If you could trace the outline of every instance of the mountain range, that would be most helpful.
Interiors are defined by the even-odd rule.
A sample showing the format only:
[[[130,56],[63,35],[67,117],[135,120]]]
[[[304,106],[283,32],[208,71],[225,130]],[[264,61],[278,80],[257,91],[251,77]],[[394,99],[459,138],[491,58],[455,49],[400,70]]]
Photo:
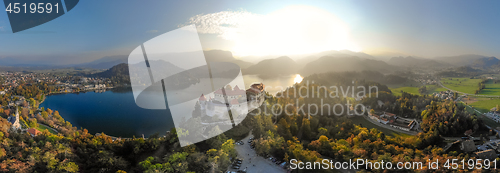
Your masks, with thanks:
[[[242,71],[243,74],[249,74],[268,75],[283,75],[296,74],[298,70],[299,65],[293,60],[290,58],[286,56],[276,58],[263,60],[258,63],[247,68]]]
[[[430,68],[439,67],[448,67],[453,65],[440,61],[431,59],[427,59],[423,58],[410,56],[406,57],[398,56],[400,57],[394,57],[388,60],[387,63],[391,65],[407,67],[432,67]]]
[[[289,56],[282,56],[274,58],[263,59],[255,64],[247,61],[242,60],[242,58],[235,58],[230,51],[214,50],[203,51],[207,62],[230,62],[239,66],[244,74],[264,75],[269,76],[286,75],[299,73],[305,75],[334,71],[359,71],[366,70],[379,71],[383,73],[389,73],[403,69],[407,67],[413,67],[439,69],[447,68],[451,67],[455,68],[465,66],[480,69],[489,69],[500,68],[500,60],[495,57],[491,57],[480,55],[469,54],[465,55],[452,56],[429,58],[423,58],[411,56],[404,57],[400,56],[391,58],[385,61],[378,58],[362,52],[354,52],[346,50],[336,51],[326,51],[315,54],[301,55],[304,58],[292,58]],[[78,68],[109,69],[118,64],[127,63],[128,56],[124,55],[118,55],[114,56],[107,56],[100,59],[85,63],[60,66],[39,65],[33,64],[27,64],[7,58],[0,58],[0,64],[4,70],[6,66],[17,67],[30,67],[27,69],[69,68],[67,67]],[[190,56],[191,52],[179,53],[170,54],[167,56],[175,56],[180,58]]]

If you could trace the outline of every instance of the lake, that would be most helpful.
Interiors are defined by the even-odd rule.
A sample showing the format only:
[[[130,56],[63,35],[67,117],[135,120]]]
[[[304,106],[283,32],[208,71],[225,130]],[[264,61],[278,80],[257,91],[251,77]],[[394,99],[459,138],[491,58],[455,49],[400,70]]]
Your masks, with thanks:
[[[46,108],[59,111],[60,115],[67,121],[71,122],[73,126],[86,128],[92,134],[105,132],[105,134],[118,137],[133,137],[131,136],[141,137],[143,133],[146,137],[157,132],[163,135],[174,126],[170,111],[164,110],[153,110],[140,108],[135,103],[132,91],[129,89],[113,89],[100,93],[94,91],[89,92],[49,95],[40,106]],[[282,76],[276,78],[262,79],[255,75],[243,75],[244,81],[247,89],[253,82],[261,82],[265,84],[269,93],[274,94],[280,90],[279,86],[285,88],[294,84],[299,78],[295,75]]]
[[[73,126],[86,128],[92,134],[104,132],[106,134],[118,137],[132,137],[134,134],[137,138],[143,135],[148,136],[157,132],[163,135],[174,126],[169,111],[165,110],[152,110],[140,108],[135,103],[131,90],[116,89],[100,93],[93,92],[62,94],[51,95],[47,97],[40,107],[48,108],[59,111],[60,115],[67,121],[71,122]]]
[[[285,75],[277,77],[269,78],[262,78],[257,75],[245,75],[243,76],[246,87],[247,89],[254,82],[262,82],[266,87],[266,91],[274,95],[278,92],[282,90],[286,89],[286,87],[292,86],[297,82],[298,82],[302,81],[302,77],[300,75],[296,74],[297,75]]]

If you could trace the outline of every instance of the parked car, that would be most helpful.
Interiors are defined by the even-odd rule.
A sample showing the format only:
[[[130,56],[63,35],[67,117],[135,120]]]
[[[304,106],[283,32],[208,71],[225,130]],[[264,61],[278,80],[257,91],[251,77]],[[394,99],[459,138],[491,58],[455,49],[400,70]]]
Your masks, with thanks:
[[[241,167],[239,166],[233,165],[232,168],[235,169],[239,169]]]
[[[286,168],[286,166],[287,162],[284,162],[280,164],[280,167],[285,168]]]

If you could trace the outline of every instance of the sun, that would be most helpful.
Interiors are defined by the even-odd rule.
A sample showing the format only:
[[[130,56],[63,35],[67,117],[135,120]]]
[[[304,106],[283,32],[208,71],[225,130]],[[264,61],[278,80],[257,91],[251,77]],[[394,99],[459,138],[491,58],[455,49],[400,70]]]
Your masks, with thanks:
[[[303,79],[304,78],[300,75],[298,73],[294,79],[294,83],[300,83]]]
[[[235,30],[231,36],[234,45],[231,51],[237,56],[247,56],[252,55],[256,56],[273,55],[290,55],[314,53],[331,50],[348,50],[358,52],[362,50],[350,38],[348,25],[329,12],[315,7],[305,6],[290,6],[283,9],[242,22]]]

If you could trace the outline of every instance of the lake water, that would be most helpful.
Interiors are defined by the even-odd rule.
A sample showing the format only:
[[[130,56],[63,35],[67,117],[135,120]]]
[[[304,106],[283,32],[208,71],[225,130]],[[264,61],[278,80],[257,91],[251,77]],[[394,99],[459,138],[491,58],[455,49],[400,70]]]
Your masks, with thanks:
[[[99,93],[94,92],[76,93],[51,95],[47,97],[40,107],[48,108],[59,111],[60,115],[67,121],[71,122],[73,126],[86,128],[92,134],[104,132],[106,134],[118,137],[131,137],[134,135],[139,138],[143,133],[146,137],[157,132],[163,135],[169,130],[174,127],[170,112],[166,110],[151,110],[138,107],[135,103],[131,89],[114,89]],[[298,80],[296,75],[292,75],[266,79],[262,79],[255,75],[243,75],[244,81],[247,89],[253,82],[261,82],[266,85],[266,89],[269,93],[274,94],[287,86],[291,86]]]
[[[303,79],[302,78],[301,76],[297,74],[298,75],[287,75],[278,77],[270,78],[261,78],[257,76],[259,75],[244,75],[244,81],[246,86],[244,87],[248,88],[252,83],[257,82],[263,82],[266,87],[266,91],[273,95],[282,90],[287,89],[285,88],[291,86],[296,83],[294,82],[299,82]]]
[[[73,126],[86,128],[92,134],[103,132],[108,135],[120,137],[131,137],[134,135],[139,138],[142,134],[148,136],[157,132],[163,135],[174,126],[169,111],[165,110],[151,110],[138,107],[135,103],[131,90],[121,90],[114,89],[102,93],[88,92],[82,93],[60,94],[52,95],[47,97],[40,107],[48,108],[59,111],[60,115],[67,121],[71,122]]]

